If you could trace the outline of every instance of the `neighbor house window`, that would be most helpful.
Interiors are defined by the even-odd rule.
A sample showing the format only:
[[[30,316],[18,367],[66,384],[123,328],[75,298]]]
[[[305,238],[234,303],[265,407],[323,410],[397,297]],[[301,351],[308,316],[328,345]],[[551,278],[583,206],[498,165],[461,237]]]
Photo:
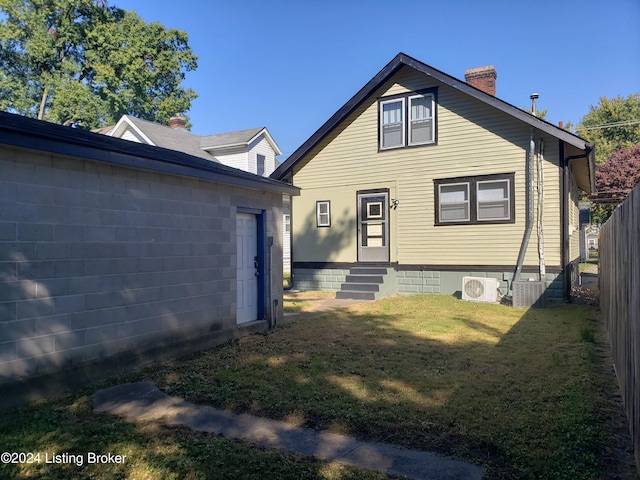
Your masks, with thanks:
[[[436,142],[435,121],[435,89],[379,99],[379,146],[380,150],[431,144]]]
[[[265,170],[265,156],[260,154],[257,154],[257,175],[264,176]]]
[[[331,227],[330,208],[330,201],[316,201],[316,211],[317,227]]]
[[[285,215],[284,216],[284,231],[285,233],[289,233],[291,230],[291,216],[287,214]]]
[[[507,223],[515,223],[514,192],[514,173],[504,174],[454,178],[435,180],[435,225],[460,224]]]

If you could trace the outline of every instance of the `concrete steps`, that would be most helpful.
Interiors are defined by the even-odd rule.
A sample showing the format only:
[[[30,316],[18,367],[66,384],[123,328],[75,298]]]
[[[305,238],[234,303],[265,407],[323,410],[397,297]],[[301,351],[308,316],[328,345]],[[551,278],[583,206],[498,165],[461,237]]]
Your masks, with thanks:
[[[397,293],[397,288],[394,269],[386,267],[364,266],[351,267],[350,272],[346,277],[346,282],[341,285],[341,289],[336,292],[336,299],[348,299],[373,300]]]

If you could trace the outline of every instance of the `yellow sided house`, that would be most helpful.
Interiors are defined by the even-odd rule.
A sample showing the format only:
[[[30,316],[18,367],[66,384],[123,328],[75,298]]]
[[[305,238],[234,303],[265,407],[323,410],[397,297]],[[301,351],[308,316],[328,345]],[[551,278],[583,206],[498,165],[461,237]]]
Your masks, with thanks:
[[[495,97],[496,72],[493,66],[467,70],[464,82],[400,53],[271,174],[273,178],[290,182],[301,189],[301,196],[293,198],[291,227],[294,288],[337,290],[337,298],[375,298],[396,292],[458,294],[465,300],[497,301],[503,296],[513,296],[514,306],[539,306],[546,301],[568,299],[579,261],[579,194],[594,190],[594,146],[583,139]]]

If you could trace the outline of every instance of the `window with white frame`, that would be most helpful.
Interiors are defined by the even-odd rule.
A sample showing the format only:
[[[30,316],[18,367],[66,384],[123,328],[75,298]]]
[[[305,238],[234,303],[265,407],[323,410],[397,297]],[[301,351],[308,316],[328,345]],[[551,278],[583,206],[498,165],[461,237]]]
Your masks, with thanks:
[[[284,232],[286,233],[290,233],[291,229],[291,217],[289,214],[285,214],[283,217],[284,221]]]
[[[514,173],[489,175],[434,180],[435,194],[435,225],[464,224],[501,223],[515,223],[514,192]]]
[[[510,207],[511,199],[509,194],[510,188],[510,179],[501,179],[497,180],[477,181],[477,217],[478,221],[504,220],[509,220],[510,216]]]
[[[433,125],[433,95],[420,95],[409,97],[409,145],[419,145],[433,143],[434,136]]]
[[[256,157],[257,163],[257,175],[264,176],[265,172],[265,163],[266,157],[263,155],[259,154],[258,153]]]
[[[432,144],[436,143],[435,98],[436,89],[431,89],[418,92],[413,92],[388,98],[379,99],[379,146],[380,150]]]
[[[461,183],[443,184],[438,186],[439,208],[439,218],[440,222],[462,222],[470,220],[469,195],[469,182]]]
[[[317,227],[331,227],[330,201],[316,201],[316,213]]]
[[[380,139],[381,143],[380,146],[382,149],[399,147],[404,146],[404,99],[400,99],[380,102],[380,112],[381,116],[380,121],[381,126]]]

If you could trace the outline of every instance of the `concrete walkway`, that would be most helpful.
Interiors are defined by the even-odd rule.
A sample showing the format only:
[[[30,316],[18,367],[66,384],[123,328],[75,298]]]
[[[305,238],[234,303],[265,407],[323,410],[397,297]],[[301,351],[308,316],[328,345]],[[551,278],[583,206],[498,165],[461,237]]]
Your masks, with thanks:
[[[296,320],[312,318],[323,314],[329,312],[344,309],[353,305],[369,302],[372,300],[341,299],[337,299],[333,297],[329,298],[324,298],[318,301],[317,305],[309,310],[302,312],[285,312],[283,320],[280,325],[284,325],[290,323]]]
[[[162,422],[169,425],[187,426],[193,430],[212,433],[229,438],[244,440],[263,447],[283,449],[301,455],[314,457],[326,461],[334,461],[419,480],[481,480],[483,473],[482,467],[434,453],[403,449],[386,444],[362,442],[347,436],[296,427],[285,423],[243,414],[237,415],[205,406],[199,406],[168,395],[158,390],[153,382],[146,381],[121,385],[98,391],[93,395],[94,411],[116,415],[133,420]]]

